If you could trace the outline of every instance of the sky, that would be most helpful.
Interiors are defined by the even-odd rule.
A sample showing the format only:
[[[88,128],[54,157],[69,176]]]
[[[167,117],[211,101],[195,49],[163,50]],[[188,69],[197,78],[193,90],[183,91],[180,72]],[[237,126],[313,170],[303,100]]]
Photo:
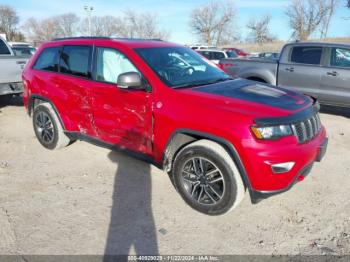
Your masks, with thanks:
[[[83,6],[89,5],[94,7],[93,15],[112,15],[116,16],[121,15],[124,10],[131,10],[141,12],[149,12],[157,14],[160,28],[171,31],[171,36],[169,40],[175,42],[183,44],[189,44],[198,42],[196,38],[191,32],[189,26],[189,18],[193,8],[204,5],[210,1],[206,0],[58,0],[54,1],[32,0],[0,0],[0,4],[4,4],[9,5],[16,9],[21,19],[22,24],[28,17],[34,17],[39,19],[69,12],[73,12],[82,17],[86,16]],[[289,40],[292,32],[288,26],[288,21],[284,13],[285,8],[290,0],[233,0],[237,9],[236,25],[240,32],[243,39],[248,36],[247,22],[252,18],[256,18],[269,13],[272,17],[270,26],[271,32],[281,40]],[[336,13],[329,30],[329,37],[335,37],[350,36],[350,18],[350,11],[342,6]]]

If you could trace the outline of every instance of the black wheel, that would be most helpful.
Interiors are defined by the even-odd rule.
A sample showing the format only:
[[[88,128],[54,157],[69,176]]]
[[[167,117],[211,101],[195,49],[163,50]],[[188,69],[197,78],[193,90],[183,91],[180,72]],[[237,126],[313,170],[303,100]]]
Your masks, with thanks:
[[[226,213],[231,210],[239,204],[243,198],[244,194],[244,186],[239,173],[233,161],[226,151],[218,144],[208,140],[200,140],[187,146],[179,152],[175,159],[173,169],[173,176],[175,185],[181,196],[191,207],[200,212],[210,215],[220,215]]]
[[[13,95],[1,95],[0,98],[0,103],[1,105],[5,105],[9,104],[10,100],[12,99]]]
[[[71,142],[67,136],[64,133],[61,125],[56,114],[49,103],[44,103],[35,107],[33,115],[33,125],[36,137],[42,145],[46,148],[51,150],[56,149],[67,146]]]

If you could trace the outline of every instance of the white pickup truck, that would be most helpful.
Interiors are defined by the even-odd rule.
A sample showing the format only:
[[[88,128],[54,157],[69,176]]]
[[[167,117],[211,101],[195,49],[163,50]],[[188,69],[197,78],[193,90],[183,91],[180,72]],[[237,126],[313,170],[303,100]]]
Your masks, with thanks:
[[[5,102],[10,99],[14,95],[18,95],[23,92],[23,88],[21,76],[24,67],[28,60],[28,57],[15,56],[11,48],[4,39],[0,36],[0,102]]]

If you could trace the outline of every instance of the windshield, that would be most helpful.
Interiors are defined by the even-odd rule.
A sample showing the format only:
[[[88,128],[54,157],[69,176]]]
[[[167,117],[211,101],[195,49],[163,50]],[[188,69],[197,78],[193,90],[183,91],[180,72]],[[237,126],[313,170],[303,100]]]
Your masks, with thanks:
[[[228,75],[214,65],[205,60],[204,58],[191,49],[183,47],[158,47],[156,48],[139,48],[135,50],[145,61],[161,79],[167,86],[174,88],[189,87],[199,85],[203,85],[231,79]]]

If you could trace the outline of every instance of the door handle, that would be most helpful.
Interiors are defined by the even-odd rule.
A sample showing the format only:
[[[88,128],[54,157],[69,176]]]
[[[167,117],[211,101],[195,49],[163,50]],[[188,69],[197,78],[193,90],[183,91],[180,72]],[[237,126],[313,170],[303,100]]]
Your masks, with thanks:
[[[285,70],[289,72],[294,72],[294,68],[292,67],[290,68],[286,68]]]
[[[327,75],[330,76],[334,76],[334,77],[338,75],[339,74],[335,71],[331,71],[333,72],[327,72]]]

